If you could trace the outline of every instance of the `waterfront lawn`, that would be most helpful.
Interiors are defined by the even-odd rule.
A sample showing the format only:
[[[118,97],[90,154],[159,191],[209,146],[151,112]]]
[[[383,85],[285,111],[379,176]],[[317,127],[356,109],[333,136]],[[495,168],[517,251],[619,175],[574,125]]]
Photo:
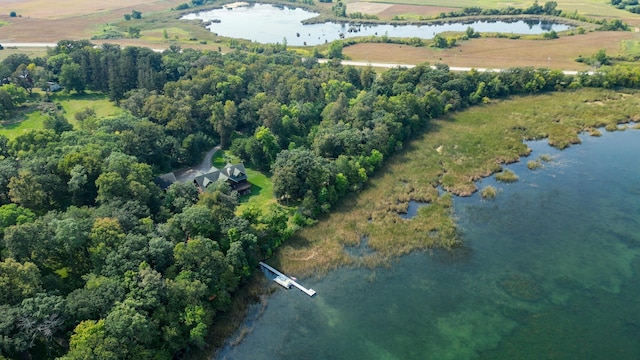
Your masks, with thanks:
[[[417,250],[438,247],[453,247],[463,245],[458,237],[450,195],[438,195],[438,187],[443,186],[453,193],[469,195],[478,189],[473,181],[501,170],[501,164],[516,161],[530,151],[522,140],[547,138],[549,143],[560,148],[581,142],[577,134],[584,132],[586,137],[593,128],[640,119],[640,99],[635,91],[617,91],[598,89],[583,89],[526,97],[516,97],[476,107],[438,119],[432,120],[424,134],[418,136],[400,153],[386,160],[383,170],[371,177],[366,189],[359,194],[349,196],[315,226],[303,229],[276,253],[275,264],[284,271],[301,274],[326,271],[338,266],[351,263],[379,265],[394,257]],[[409,221],[398,217],[398,211],[406,208],[409,199],[432,203],[419,211],[417,216]],[[368,239],[367,246],[376,251],[371,255],[355,258],[348,256],[344,250],[344,246],[358,246],[365,235]]]

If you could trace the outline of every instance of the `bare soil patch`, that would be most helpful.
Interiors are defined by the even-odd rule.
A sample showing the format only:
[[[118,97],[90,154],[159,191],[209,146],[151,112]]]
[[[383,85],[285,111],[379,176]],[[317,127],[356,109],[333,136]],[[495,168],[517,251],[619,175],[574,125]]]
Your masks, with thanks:
[[[405,45],[391,44],[359,44],[345,48],[342,52],[352,60],[389,63],[413,64],[428,62],[432,64],[439,63],[445,63],[452,66],[484,68],[533,67],[545,67],[566,70],[589,70],[588,65],[574,61],[579,55],[590,56],[601,49],[605,49],[608,55],[613,56],[622,52],[620,43],[625,40],[633,39],[635,35],[631,32],[595,32],[582,35],[568,36],[553,40],[515,40],[492,38],[483,38],[460,42],[458,46],[444,50],[427,47],[413,47]]]
[[[354,13],[359,12],[365,14],[376,15],[395,5],[389,4],[380,3],[360,2],[355,2],[353,3],[349,3],[347,9],[347,13]]]

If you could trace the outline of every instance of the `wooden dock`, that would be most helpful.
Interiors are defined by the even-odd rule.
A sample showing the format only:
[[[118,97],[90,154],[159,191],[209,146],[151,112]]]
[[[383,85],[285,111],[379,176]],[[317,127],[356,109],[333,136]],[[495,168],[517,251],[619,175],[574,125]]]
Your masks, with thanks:
[[[308,289],[304,287],[294,280],[285,275],[279,271],[263,262],[259,262],[259,265],[272,273],[276,275],[275,282],[287,289],[290,289],[292,286],[297,288],[312,297],[316,294],[316,291],[312,289]]]

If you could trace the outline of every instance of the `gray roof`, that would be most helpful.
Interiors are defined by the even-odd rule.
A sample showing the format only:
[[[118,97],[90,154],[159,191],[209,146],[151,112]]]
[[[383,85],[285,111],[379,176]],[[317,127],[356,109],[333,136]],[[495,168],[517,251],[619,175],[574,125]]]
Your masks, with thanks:
[[[219,169],[215,167],[211,167],[209,171],[203,174],[197,176],[193,179],[199,187],[203,189],[210,185],[212,183],[218,181],[227,181],[231,183],[238,183],[242,181],[247,180],[246,171],[243,164],[241,163],[233,165],[229,163],[223,168]]]
[[[172,172],[170,173],[164,174],[159,176],[154,179],[154,182],[163,190],[167,188],[172,184],[178,181],[174,173]]]

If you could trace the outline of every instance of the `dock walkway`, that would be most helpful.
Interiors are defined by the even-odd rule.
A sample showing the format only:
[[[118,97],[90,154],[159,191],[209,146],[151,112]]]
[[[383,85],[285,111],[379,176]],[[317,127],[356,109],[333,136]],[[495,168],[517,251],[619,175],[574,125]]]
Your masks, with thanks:
[[[285,275],[279,271],[263,262],[259,262],[260,266],[261,266],[276,275],[274,281],[285,288],[290,289],[292,286],[295,287],[312,297],[316,294],[316,291],[312,289],[308,289],[304,287],[297,282]]]

